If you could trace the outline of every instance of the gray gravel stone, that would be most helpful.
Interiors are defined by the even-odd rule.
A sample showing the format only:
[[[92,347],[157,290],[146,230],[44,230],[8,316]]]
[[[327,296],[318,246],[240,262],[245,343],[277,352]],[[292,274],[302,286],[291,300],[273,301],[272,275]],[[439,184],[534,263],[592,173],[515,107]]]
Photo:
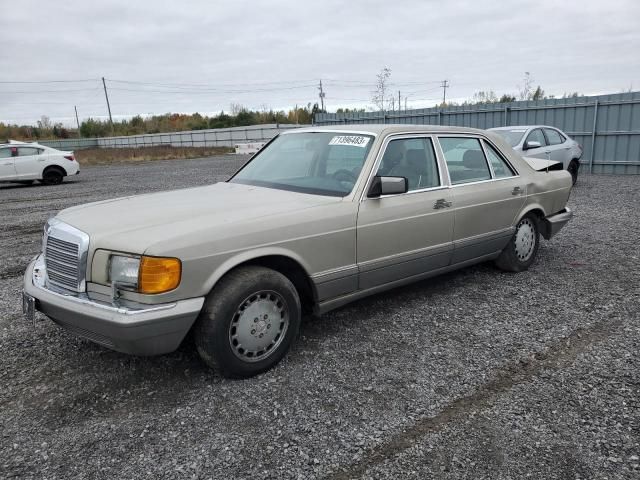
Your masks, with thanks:
[[[569,199],[576,217],[554,240],[542,244],[537,261],[528,272],[506,275],[487,263],[366,299],[317,319],[307,319],[292,353],[273,370],[250,380],[227,382],[204,368],[187,344],[171,355],[149,358],[125,356],[72,336],[45,320],[34,330],[21,319],[20,306],[21,274],[28,260],[39,251],[42,224],[47,217],[68,206],[118,196],[199,185],[222,180],[242,164],[243,157],[227,156],[205,159],[84,168],[81,175],[58,187],[0,186],[0,478],[526,478],[638,478],[640,460],[639,357],[640,177],[582,176]]]

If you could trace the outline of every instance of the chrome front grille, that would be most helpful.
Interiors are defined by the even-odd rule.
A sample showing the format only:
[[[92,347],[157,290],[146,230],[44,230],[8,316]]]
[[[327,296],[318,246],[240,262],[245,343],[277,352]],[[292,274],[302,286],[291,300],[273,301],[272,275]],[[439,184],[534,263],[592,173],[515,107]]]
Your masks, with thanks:
[[[47,242],[45,253],[45,262],[49,279],[53,283],[72,289],[76,290],[79,282],[79,267],[78,263],[79,257],[78,255],[79,245],[49,236]]]
[[[56,286],[78,292],[85,291],[85,280],[86,258],[88,246],[88,235],[73,227],[55,219],[50,219],[45,229],[44,246],[44,257],[48,281]]]

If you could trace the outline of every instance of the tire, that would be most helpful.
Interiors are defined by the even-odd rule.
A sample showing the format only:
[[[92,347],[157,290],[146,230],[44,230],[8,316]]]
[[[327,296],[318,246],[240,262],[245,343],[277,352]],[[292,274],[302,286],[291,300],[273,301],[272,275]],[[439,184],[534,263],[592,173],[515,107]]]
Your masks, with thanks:
[[[46,185],[58,185],[62,183],[64,178],[64,174],[60,170],[56,168],[52,168],[45,170],[43,174],[43,178],[40,182]]]
[[[572,185],[575,185],[577,181],[578,177],[579,165],[578,161],[574,160],[572,160],[569,164],[567,168],[567,171],[571,174],[572,178]]]
[[[540,241],[539,222],[538,218],[534,213],[530,213],[521,218],[517,225],[514,234],[507,245],[503,250],[495,263],[502,270],[513,272],[520,272],[528,269],[530,265],[534,262],[538,251]]]
[[[197,351],[204,362],[226,378],[247,378],[263,372],[273,367],[285,356],[298,333],[301,319],[301,305],[298,293],[289,279],[277,271],[258,266],[238,267],[223,277],[210,293],[194,328],[194,338]]]

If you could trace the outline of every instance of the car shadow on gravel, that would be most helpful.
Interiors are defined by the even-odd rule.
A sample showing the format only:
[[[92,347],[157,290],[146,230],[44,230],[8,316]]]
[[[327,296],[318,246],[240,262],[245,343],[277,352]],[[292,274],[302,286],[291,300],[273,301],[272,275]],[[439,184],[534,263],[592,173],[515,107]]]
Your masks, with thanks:
[[[41,377],[48,378],[48,395],[24,399],[24,406],[38,415],[43,409],[47,412],[42,420],[48,428],[58,428],[71,424],[81,424],[99,417],[112,419],[145,413],[160,406],[166,410],[181,404],[191,394],[212,385],[237,381],[224,379],[204,365],[198,357],[191,335],[188,335],[176,351],[165,355],[150,357],[138,357],[116,352],[75,336],[52,324],[42,326],[41,334],[48,338],[39,339],[48,343],[47,351],[56,350],[55,356],[60,360],[52,363],[44,353],[41,363],[49,372]],[[354,336],[349,330],[362,330],[373,313],[389,315],[408,302],[421,301],[428,302],[429,296],[450,291],[476,280],[478,275],[490,275],[498,271],[490,264],[480,264],[368,297],[319,317],[304,317],[298,341],[293,346],[286,361],[277,366],[277,375],[283,375],[283,369],[296,369],[299,363],[311,361],[324,350],[323,342],[329,337],[347,337],[356,342],[359,335]],[[272,371],[244,381],[261,382],[265,376],[274,375]]]

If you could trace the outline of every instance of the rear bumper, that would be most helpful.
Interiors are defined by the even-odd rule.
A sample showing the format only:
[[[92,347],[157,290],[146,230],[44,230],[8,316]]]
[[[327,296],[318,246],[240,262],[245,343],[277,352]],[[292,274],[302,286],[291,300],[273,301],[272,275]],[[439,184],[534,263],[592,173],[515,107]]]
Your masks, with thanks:
[[[189,299],[167,304],[153,305],[131,304],[127,306],[118,306],[91,298],[85,294],[68,293],[54,290],[46,285],[46,272],[41,255],[30,263],[24,275],[24,295],[35,298],[35,309],[43,313],[60,326],[77,335],[114,350],[135,355],[156,355],[170,352],[176,349],[184,338],[199,314],[204,302],[203,297]]]
[[[542,235],[545,239],[549,240],[565,226],[573,216],[572,210],[567,207],[561,211],[548,217],[543,220],[543,224],[541,230]]]

